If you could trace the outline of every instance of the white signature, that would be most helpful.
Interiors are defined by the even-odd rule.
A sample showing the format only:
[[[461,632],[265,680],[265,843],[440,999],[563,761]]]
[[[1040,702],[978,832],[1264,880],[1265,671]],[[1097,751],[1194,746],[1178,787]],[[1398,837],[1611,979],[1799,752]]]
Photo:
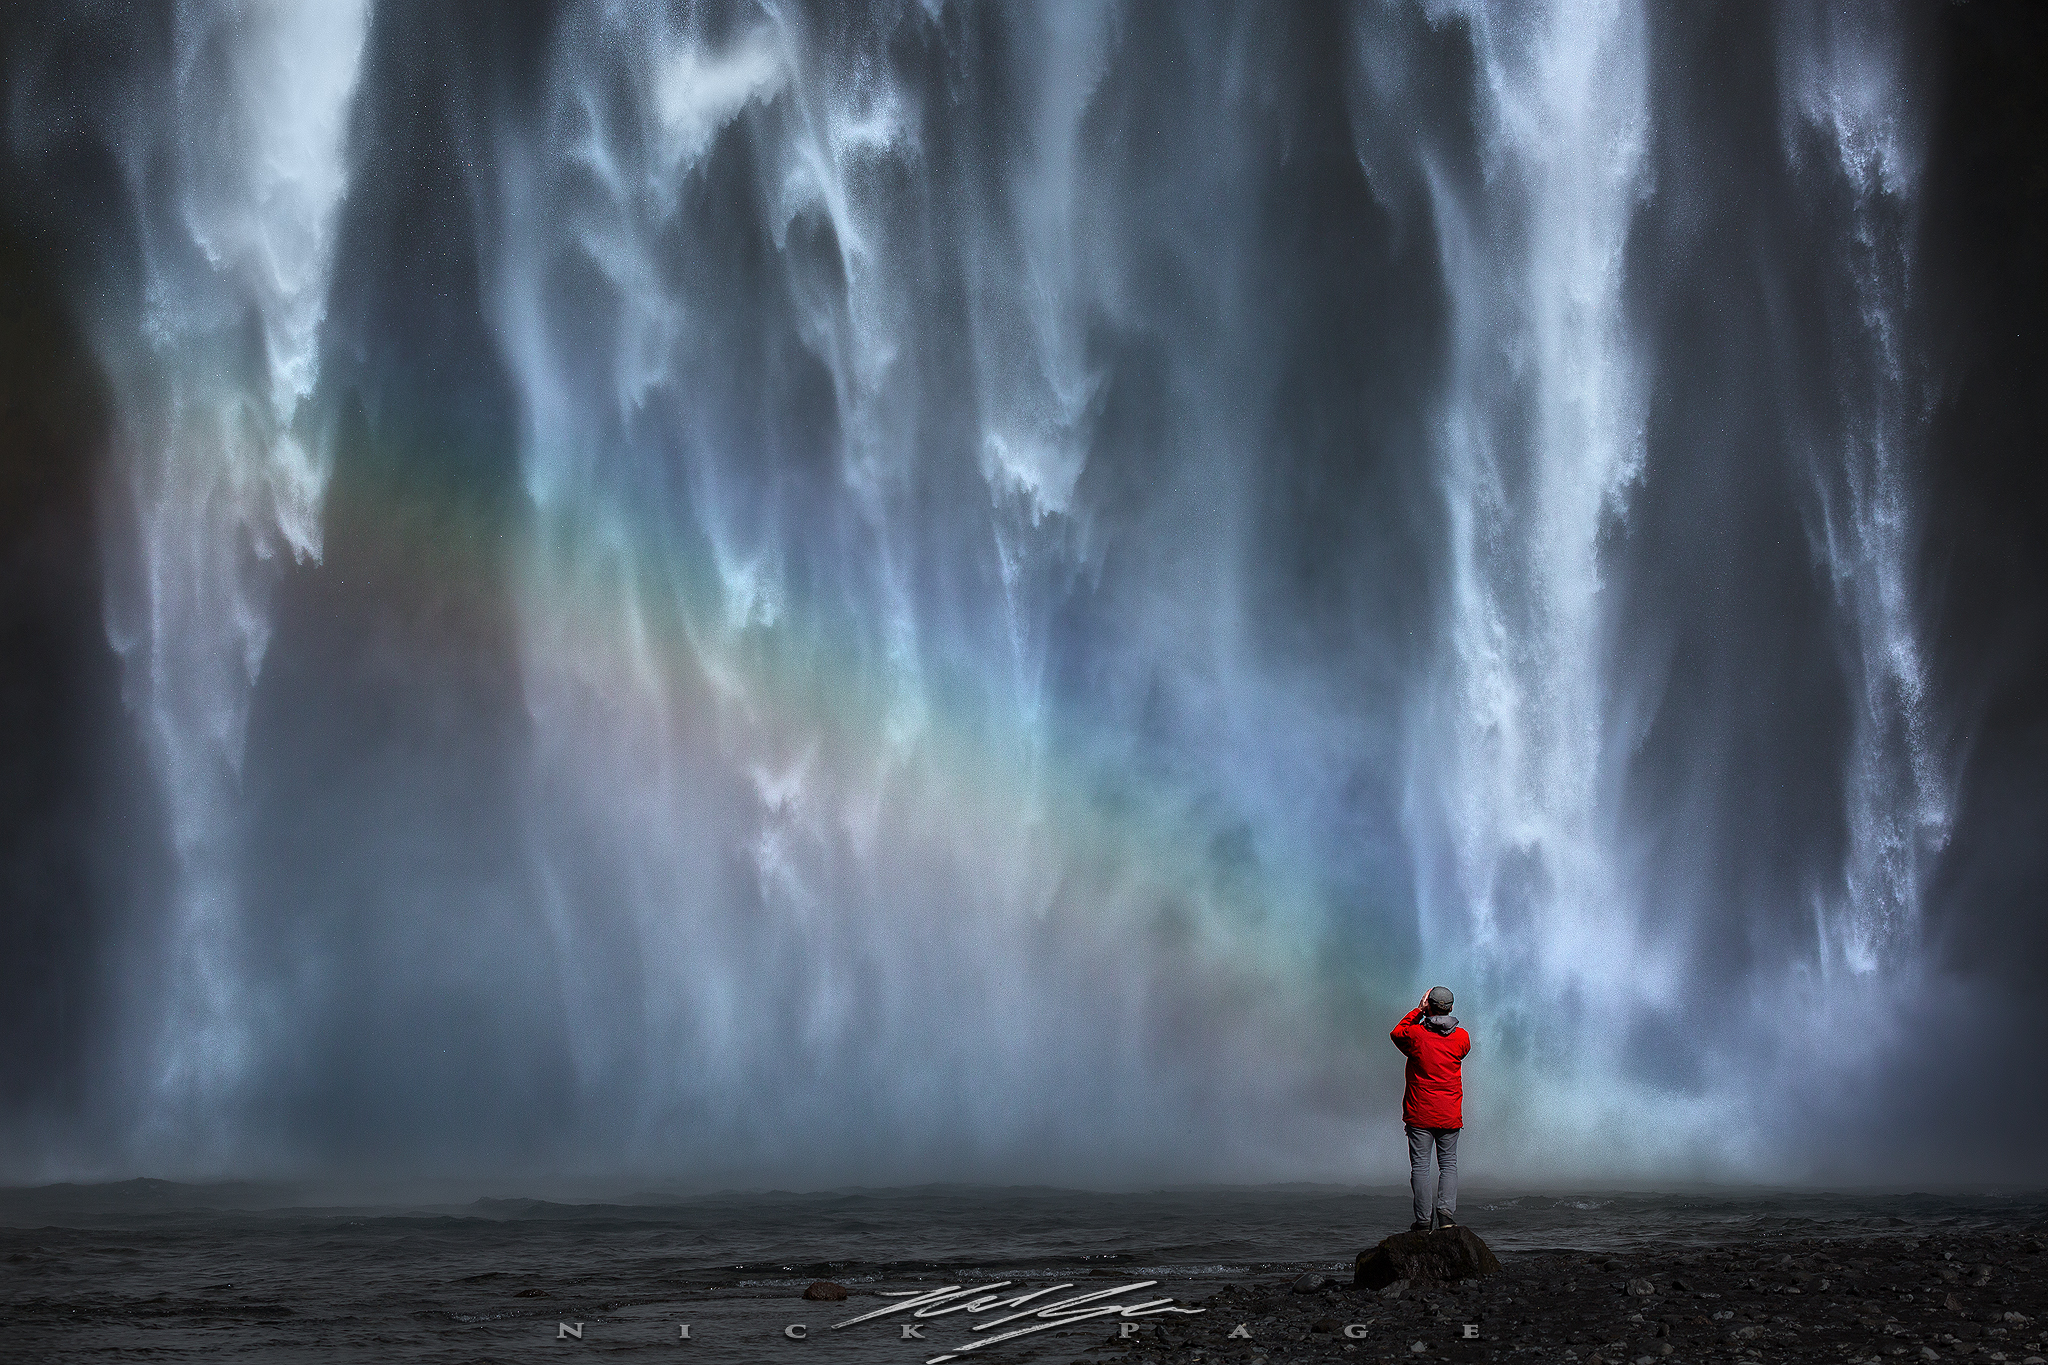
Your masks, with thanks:
[[[905,1300],[833,1325],[833,1331],[907,1310],[918,1318],[932,1318],[954,1313],[978,1314],[1003,1309],[1020,1309],[970,1326],[978,1333],[1025,1319],[1031,1324],[966,1343],[952,1351],[928,1359],[924,1365],[939,1365],[969,1352],[1004,1341],[1094,1318],[1116,1316],[1127,1320],[1166,1313],[1196,1314],[1207,1310],[1175,1305],[1170,1297],[1129,1304],[1097,1302],[1108,1297],[1155,1286],[1159,1281],[1145,1280],[1089,1292],[1033,1308],[1025,1306],[1047,1295],[1075,1287],[1069,1282],[1006,1297],[996,1293],[1014,1282],[1004,1281],[973,1289],[951,1286],[926,1292],[893,1290],[883,1295]]]

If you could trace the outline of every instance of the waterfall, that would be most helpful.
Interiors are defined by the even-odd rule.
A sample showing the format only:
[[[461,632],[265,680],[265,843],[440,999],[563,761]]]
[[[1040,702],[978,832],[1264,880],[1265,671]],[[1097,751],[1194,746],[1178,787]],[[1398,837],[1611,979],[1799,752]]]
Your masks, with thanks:
[[[107,931],[122,1003],[102,1081],[137,1107],[106,1160],[164,1170],[414,1165],[735,1182],[1380,1178],[1397,1173],[1399,1062],[1385,1031],[1426,986],[1453,985],[1472,1033],[1469,1160],[1499,1178],[1798,1175],[1773,1125],[1859,1122],[1929,999],[1924,910],[1964,804],[1922,584],[1935,378],[1918,241],[1934,79],[1908,10],[1795,1],[1705,11],[1647,0],[1376,0],[1351,6],[564,1],[496,11],[351,3],[178,5],[167,28],[9,58],[11,147],[80,253],[72,289],[116,405],[103,512],[107,625],[137,732],[161,795],[168,889]],[[1822,1061],[1781,1027],[1791,1009],[1839,1036]],[[85,144],[101,146],[120,194],[97,193]]]
[[[1845,250],[1848,290],[1838,306],[1840,430],[1814,434],[1810,469],[1816,496],[1813,538],[1848,622],[1849,667],[1856,689],[1853,738],[1844,785],[1850,852],[1842,886],[1816,898],[1814,914],[1823,943],[1822,964],[1861,975],[1911,967],[1931,860],[1945,844],[1952,817],[1945,750],[1926,713],[1927,670],[1914,577],[1916,463],[1930,405],[1926,377],[1910,338],[1914,275],[1913,246],[1924,133],[1911,106],[1919,91],[1906,73],[1902,16],[1884,7],[1849,12],[1795,5],[1785,13],[1783,133],[1788,160],[1820,162],[1814,169],[1845,187],[1852,206]]]
[[[366,1],[276,7],[193,3],[176,8],[167,71],[108,117],[136,215],[144,272],[132,330],[102,332],[99,345],[118,394],[119,469],[107,631],[124,664],[126,696],[162,790],[173,879],[151,986],[138,990],[157,1012],[146,1069],[147,1128],[193,1144],[199,1161],[229,1159],[234,1141],[218,1129],[273,1002],[254,998],[239,952],[238,790],[250,700],[270,637],[269,590],[284,559],[318,557],[324,468],[317,428],[308,420],[338,207],[346,188],[345,131],[367,19]]]
[[[1093,1158],[1122,1173],[1131,1147],[1181,1148],[1187,1115],[1303,1084],[1301,1065],[1272,1044],[1300,1007],[1274,984],[1301,948],[1250,934],[1244,900],[1311,917],[1297,889],[1231,884],[1155,804],[1176,796],[1147,782],[1116,812],[1092,763],[1100,721],[1058,716],[1053,637],[1066,602],[1099,571],[1079,495],[1100,375],[1082,335],[1118,262],[1087,239],[1104,171],[1087,164],[1080,123],[1111,58],[1108,10],[1077,7],[1011,24],[991,16],[802,19],[774,8],[721,25],[591,4],[562,17],[538,139],[514,154],[495,274],[497,324],[526,406],[522,468],[544,528],[521,585],[526,677],[538,729],[533,836],[579,1040],[579,1084],[633,1115],[635,1160],[658,1162],[665,1144],[904,1175]],[[1016,47],[1015,108],[988,111],[963,47],[995,37]],[[950,112],[891,63],[890,43],[927,45],[935,79],[958,83]],[[976,184],[967,127],[985,120],[1015,162]],[[1240,1140],[1202,1158],[1286,1169],[1290,1151]],[[1060,1131],[1072,1106],[1099,1111],[1118,1140]],[[1268,1057],[1217,1094],[1206,1068]],[[644,1003],[624,1030],[612,1010],[622,988]]]
[[[1477,61],[1478,176],[1463,183],[1453,165],[1428,164],[1430,194],[1452,305],[1452,362],[1434,442],[1450,543],[1439,664],[1422,674],[1413,716],[1408,805],[1424,944],[1440,975],[1470,974],[1474,994],[1493,1002],[1488,1040],[1502,1045],[1517,1030],[1554,1037],[1545,1022],[1634,999],[1668,997],[1684,970],[1629,884],[1616,788],[1630,739],[1615,703],[1609,542],[1643,466],[1646,376],[1624,308],[1629,231],[1650,194],[1647,17],[1627,0],[1590,0],[1505,11],[1483,6],[1431,15],[1468,26]],[[1553,1075],[1542,1086],[1548,1124],[1603,1126],[1632,1098],[1611,1088],[1613,1030],[1571,1043],[1586,1081]]]
[[[1693,904],[1672,904],[1644,866],[1660,835],[1635,798],[1644,735],[1672,705],[1617,592],[1645,555],[1679,555],[1679,546],[1630,544],[1631,498],[1645,477],[1647,394],[1683,388],[1683,352],[1649,363],[1630,308],[1630,271],[1668,269],[1631,260],[1631,236],[1644,214],[1684,214],[1688,186],[1656,183],[1651,156],[1651,14],[1630,3],[1432,9],[1431,23],[1465,25],[1477,59],[1477,168],[1427,145],[1422,159],[1452,302],[1453,357],[1435,441],[1449,564],[1437,661],[1417,675],[1407,806],[1424,943],[1441,976],[1464,973],[1492,1007],[1480,1037],[1528,1065],[1521,1089],[1488,1119],[1653,1150],[1652,1164],[1758,1160],[1766,1145],[1730,1082],[1673,1088],[1667,1071],[1635,1076],[1630,1057],[1659,1019],[1699,1009],[1698,942],[1719,921],[1814,919],[1807,948],[1757,970],[1740,995],[1711,1012],[1728,1039],[1769,1023],[1807,976],[1882,974],[1877,1004],[1853,982],[1802,1005],[1846,1035],[1844,1072],[1884,1054],[1894,1003],[1909,996],[1918,895],[1945,822],[1941,756],[1926,727],[1910,504],[1923,413],[1915,410],[1908,315],[1914,138],[1897,23],[1826,21],[1833,11],[1787,6],[1782,54],[1784,152],[1794,177],[1847,179],[1852,199],[1847,308],[1825,320],[1844,394],[1792,419],[1807,442],[1792,455],[1817,492],[1812,559],[1838,600],[1854,702],[1841,786],[1848,837],[1842,861],[1815,884],[1773,887],[1748,904],[1716,906],[1702,879]],[[1723,1057],[1750,1071],[1801,1068],[1761,1036]],[[1650,1130],[1622,1121],[1649,1104],[1665,1120]],[[1715,757],[1694,750],[1687,760],[1711,774]],[[1833,219],[1805,225],[1824,237],[1841,230]]]

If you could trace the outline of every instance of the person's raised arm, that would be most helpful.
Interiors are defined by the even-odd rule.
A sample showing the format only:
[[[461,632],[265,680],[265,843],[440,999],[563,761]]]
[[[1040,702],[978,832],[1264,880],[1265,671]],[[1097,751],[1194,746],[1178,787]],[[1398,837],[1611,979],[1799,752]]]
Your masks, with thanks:
[[[1419,1028],[1419,1022],[1426,1012],[1424,1006],[1419,1006],[1402,1017],[1390,1034],[1391,1039],[1399,1050],[1405,1053],[1413,1053],[1415,1036]]]

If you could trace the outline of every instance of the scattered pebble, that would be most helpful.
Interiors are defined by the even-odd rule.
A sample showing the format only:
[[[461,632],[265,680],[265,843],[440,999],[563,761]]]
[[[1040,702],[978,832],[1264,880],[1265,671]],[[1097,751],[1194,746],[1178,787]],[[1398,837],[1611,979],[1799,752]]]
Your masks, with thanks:
[[[1230,1361],[1275,1365],[1322,1361],[1382,1365],[1397,1359],[1573,1365],[1778,1365],[1831,1359],[1849,1365],[1889,1365],[1948,1360],[2048,1365],[2037,1323],[2048,1308],[2048,1227],[1904,1236],[1783,1238],[1627,1254],[1555,1251],[1498,1253],[1501,1272],[1450,1284],[1404,1278],[1376,1292],[1356,1289],[1347,1279],[1293,1271],[1266,1284],[1232,1286],[1198,1303],[1212,1312],[1175,1327],[1171,1339],[1156,1330],[1083,1348],[1085,1365]],[[1222,1334],[1243,1322],[1253,1339],[1226,1343]]]

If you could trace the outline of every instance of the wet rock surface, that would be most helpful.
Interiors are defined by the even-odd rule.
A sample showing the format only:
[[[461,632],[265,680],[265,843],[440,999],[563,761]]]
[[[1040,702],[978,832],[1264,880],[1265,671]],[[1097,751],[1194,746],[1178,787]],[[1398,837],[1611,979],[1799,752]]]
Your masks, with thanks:
[[[1579,1365],[1676,1365],[1691,1361],[1915,1365],[1940,1360],[2048,1365],[2048,1223],[1985,1232],[1806,1239],[1787,1237],[1620,1253],[1534,1251],[1501,1253],[1499,1273],[1451,1280],[1399,1279],[1379,1290],[1330,1281],[1314,1292],[1296,1292],[1294,1276],[1228,1287],[1197,1303],[1202,1316],[1145,1320],[1133,1337],[1100,1341],[1083,1361],[1456,1361],[1573,1362]]]
[[[1357,1255],[1353,1284],[1360,1289],[1383,1290],[1400,1281],[1445,1283],[1498,1273],[1502,1266],[1483,1240],[1472,1229],[1460,1226],[1432,1231],[1400,1233],[1383,1239],[1378,1245]]]

